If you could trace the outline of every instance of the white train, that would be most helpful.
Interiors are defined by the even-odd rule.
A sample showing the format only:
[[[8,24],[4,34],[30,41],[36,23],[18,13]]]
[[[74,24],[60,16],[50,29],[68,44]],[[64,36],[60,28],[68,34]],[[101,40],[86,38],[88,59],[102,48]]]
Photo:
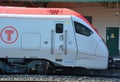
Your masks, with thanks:
[[[62,8],[36,8],[14,7],[0,7],[0,29],[1,33],[0,39],[1,37],[0,44],[0,66],[1,72],[8,73],[21,73],[28,72],[32,71],[43,72],[53,66],[54,68],[58,66],[61,67],[78,67],[88,69],[106,69],[108,66],[108,50],[104,42],[98,33],[92,25],[82,16],[78,13],[74,11],[68,9]]]

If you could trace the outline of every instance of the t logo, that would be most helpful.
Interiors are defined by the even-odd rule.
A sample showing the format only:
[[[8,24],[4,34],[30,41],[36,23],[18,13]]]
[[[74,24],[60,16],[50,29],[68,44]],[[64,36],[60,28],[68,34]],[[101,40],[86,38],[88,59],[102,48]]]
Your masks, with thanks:
[[[7,40],[10,41],[11,41],[11,37],[14,32],[14,30],[5,30],[5,32],[7,35]]]
[[[14,27],[10,26],[6,26],[8,27],[4,27],[1,32],[1,38],[3,42],[7,44],[11,44],[15,42],[16,42],[16,41],[18,38],[18,32],[17,31]]]

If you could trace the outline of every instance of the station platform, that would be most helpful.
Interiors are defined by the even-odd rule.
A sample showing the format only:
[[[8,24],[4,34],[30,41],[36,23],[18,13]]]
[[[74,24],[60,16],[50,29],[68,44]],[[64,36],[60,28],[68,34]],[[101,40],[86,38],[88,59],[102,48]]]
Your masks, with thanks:
[[[118,56],[112,56],[114,62],[115,61],[120,61],[120,55],[116,55]]]
[[[113,59],[115,62],[116,60],[120,61],[120,55],[109,55],[114,58]]]

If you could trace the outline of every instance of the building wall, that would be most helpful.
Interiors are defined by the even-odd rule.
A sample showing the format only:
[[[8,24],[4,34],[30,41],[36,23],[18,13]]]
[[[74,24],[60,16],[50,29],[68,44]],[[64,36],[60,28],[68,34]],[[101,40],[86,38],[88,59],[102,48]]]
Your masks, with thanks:
[[[106,27],[119,27],[120,29],[120,15],[118,16],[115,15],[115,14],[117,10],[116,8],[110,8],[97,3],[90,4],[88,3],[82,3],[84,4],[80,3],[58,3],[54,4],[56,3],[52,3],[47,6],[49,7],[57,7],[68,8],[76,11],[80,13],[84,16],[92,16],[92,23],[96,28],[105,41],[106,41]],[[120,37],[120,31],[119,33],[119,39]],[[119,47],[120,45],[120,39],[119,41]],[[120,51],[120,46],[119,49]],[[119,9],[120,11],[120,8]]]
[[[97,29],[104,39],[105,41],[106,39],[106,27],[120,27],[120,16],[116,16],[115,13],[116,12],[115,9],[110,9],[102,7],[90,7],[92,8],[88,7],[90,8],[85,7],[87,8],[82,8],[77,11],[81,12],[84,16],[92,16],[92,23]]]

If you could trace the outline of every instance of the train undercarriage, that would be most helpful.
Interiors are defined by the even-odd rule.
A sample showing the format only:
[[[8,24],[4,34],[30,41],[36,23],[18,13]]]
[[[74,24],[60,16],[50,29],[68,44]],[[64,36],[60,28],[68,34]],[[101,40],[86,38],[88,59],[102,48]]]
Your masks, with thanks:
[[[1,58],[0,61],[0,74],[42,74],[46,75],[46,74],[50,75],[48,74],[57,75],[55,74],[60,75],[87,75],[92,76],[90,75],[95,76],[93,75],[107,76],[116,75],[120,76],[120,61],[116,60],[115,62],[114,60],[111,56],[109,59],[109,63],[108,67],[109,65],[108,69],[104,70],[96,70],[88,69],[77,67],[67,67],[59,66],[55,66],[55,64],[47,60],[43,59],[37,59],[21,58]]]
[[[52,72],[54,67],[53,68],[54,65],[47,60],[41,59],[36,59],[22,58],[24,59],[20,58],[1,58],[0,61],[0,70],[1,74],[25,74],[23,73],[30,74],[47,74],[51,72]]]
[[[87,69],[78,67],[67,67],[59,65],[44,59],[39,59],[23,58],[1,58],[0,61],[0,74],[45,74],[43,75],[48,74],[52,74],[52,75],[56,74],[60,74],[65,75],[63,74],[68,75],[72,75],[76,73],[77,75],[80,71],[81,74],[85,73]]]

